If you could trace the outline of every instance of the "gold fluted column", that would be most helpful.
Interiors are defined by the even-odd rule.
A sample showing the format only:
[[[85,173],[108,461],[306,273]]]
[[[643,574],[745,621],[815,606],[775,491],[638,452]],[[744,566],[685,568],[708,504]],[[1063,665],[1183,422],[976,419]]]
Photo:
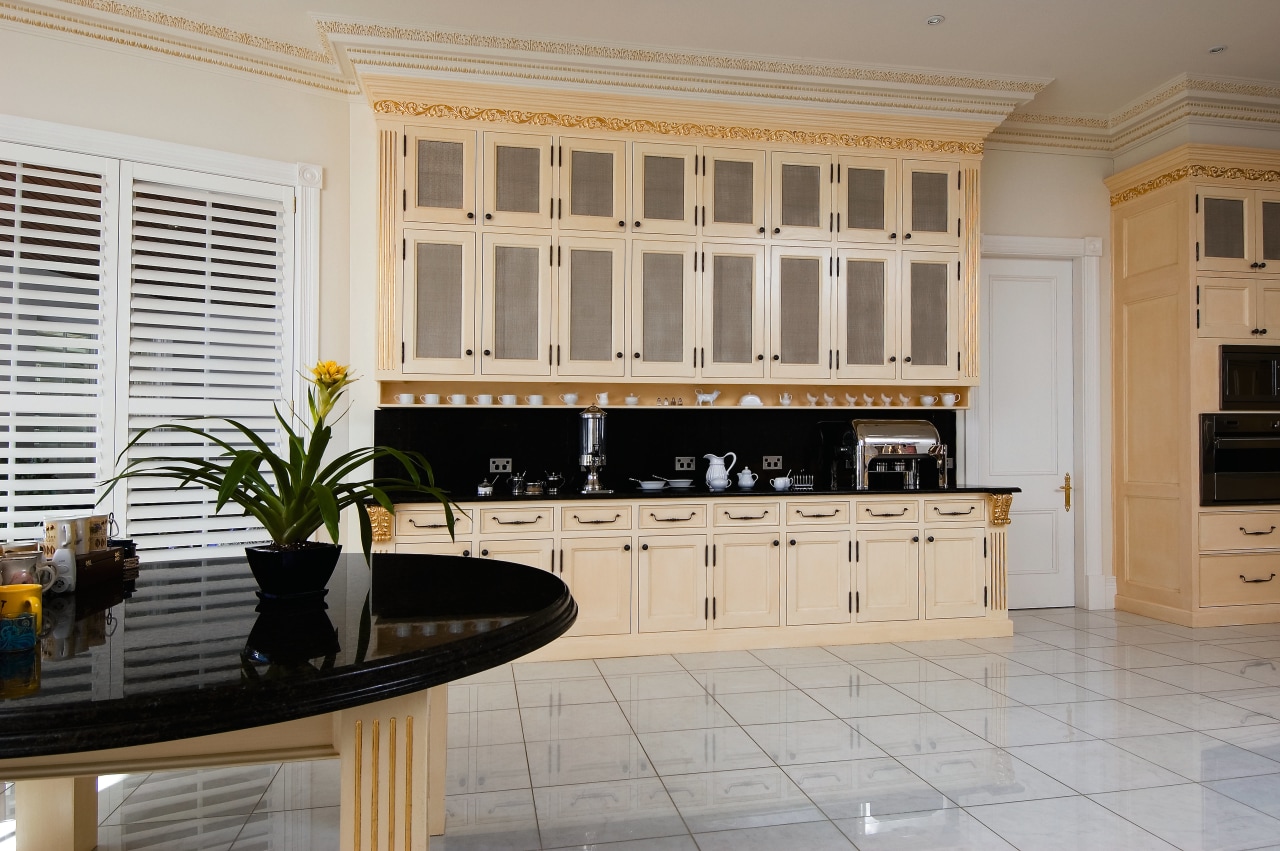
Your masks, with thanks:
[[[964,361],[961,365],[963,377],[977,379],[980,371],[979,298],[981,246],[980,205],[980,172],[976,165],[963,168],[965,224],[965,240],[962,249],[962,266],[966,275],[961,282],[963,313],[963,324],[961,328],[963,343]]]
[[[399,325],[397,315],[399,301],[396,290],[398,253],[396,249],[397,235],[395,202],[397,195],[400,162],[399,149],[401,134],[395,130],[381,130],[379,136],[378,219],[377,320],[376,338],[377,342],[377,369],[390,370],[398,368]]]

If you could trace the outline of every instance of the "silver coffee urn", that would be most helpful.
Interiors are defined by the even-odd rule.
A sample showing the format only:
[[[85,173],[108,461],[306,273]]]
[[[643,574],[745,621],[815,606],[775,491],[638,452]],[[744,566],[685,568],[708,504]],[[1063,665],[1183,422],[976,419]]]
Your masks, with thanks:
[[[606,459],[606,431],[605,424],[606,412],[593,404],[580,413],[580,467],[588,473],[581,491],[584,494],[607,494],[613,491],[602,487],[599,476],[599,470],[604,466]]]

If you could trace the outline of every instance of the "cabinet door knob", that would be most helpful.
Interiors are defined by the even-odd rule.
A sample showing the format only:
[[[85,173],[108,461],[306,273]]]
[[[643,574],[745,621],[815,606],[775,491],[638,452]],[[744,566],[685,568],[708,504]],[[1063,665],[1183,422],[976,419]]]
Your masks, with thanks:
[[[905,356],[904,358],[904,362],[911,362],[911,356]]]
[[[1264,328],[1259,330],[1261,335],[1265,335],[1267,334],[1267,330],[1268,329]]]
[[[481,550],[481,555],[484,556],[488,556],[489,552],[486,548]]]
[[[464,550],[461,554],[465,557],[469,557],[471,554],[470,550]]]
[[[472,356],[473,354],[473,350],[471,349],[467,349],[464,353],[468,356]]]
[[[475,216],[474,212],[468,212],[466,217],[470,220],[474,220]]]
[[[775,539],[773,542],[773,546],[777,547],[780,545],[780,541]]]
[[[895,363],[897,359],[896,356],[890,356],[888,360],[890,364],[891,363]]]
[[[483,355],[486,356],[491,356],[491,352],[489,349],[485,349],[484,351],[483,349]]]
[[[485,219],[490,221],[493,217],[491,213],[486,213],[485,215]]]
[[[889,239],[893,240],[898,238],[897,237],[897,232],[893,232],[889,234]]]
[[[646,543],[647,544],[642,544],[641,549],[647,551],[649,547],[650,546]]]
[[[911,233],[905,233],[903,237],[904,240],[908,240],[912,237]]]
[[[758,234],[765,234],[766,232],[766,228],[762,226],[758,229]]]
[[[617,352],[616,355],[617,358],[621,358],[623,357],[623,353],[621,352]]]
[[[1254,262],[1250,264],[1250,268],[1254,269],[1259,268],[1259,263],[1255,262]]]
[[[780,227],[776,227],[772,230],[775,235],[780,234]]]
[[[1262,269],[1266,268],[1267,265],[1265,261],[1263,261],[1258,263],[1258,268]]]
[[[778,361],[780,360],[780,356],[778,354],[774,354],[772,357],[773,362],[774,361]]]
[[[642,356],[640,354],[639,352],[635,352],[634,354],[633,352],[633,358],[638,359]]]
[[[757,360],[759,361],[763,361],[764,359],[764,355],[762,354],[758,354],[757,356]]]
[[[928,536],[926,540],[930,543],[934,542],[934,540],[935,540],[933,536]]]
[[[790,539],[789,541],[789,545],[791,546],[795,546],[797,542],[796,541],[795,539]]]
[[[631,545],[629,544],[625,544],[623,548],[624,550],[629,552],[631,549]]]
[[[634,227],[639,228],[641,227],[641,221],[638,220],[634,222]]]
[[[625,220],[619,220],[618,225],[620,227],[625,228]]]

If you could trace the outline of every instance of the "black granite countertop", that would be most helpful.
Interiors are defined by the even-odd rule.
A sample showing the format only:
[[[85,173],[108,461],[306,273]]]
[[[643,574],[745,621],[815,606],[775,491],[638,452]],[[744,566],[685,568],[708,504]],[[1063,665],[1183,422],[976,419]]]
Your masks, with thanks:
[[[581,494],[577,488],[563,488],[556,494],[512,496],[505,481],[499,483],[492,497],[480,497],[472,493],[453,491],[449,494],[460,503],[479,504],[494,502],[533,502],[622,499],[626,500],[736,498],[820,497],[843,498],[872,496],[923,497],[982,494],[1016,494],[1022,490],[1016,487],[981,487],[923,488],[915,490],[884,490],[822,489],[777,491],[760,483],[750,489],[743,489],[734,484],[724,491],[712,492],[704,486],[685,488],[667,488],[657,491],[642,491],[636,483],[616,484],[612,493]]]
[[[515,659],[555,639],[573,624],[578,610],[563,581],[549,572],[505,562],[445,556],[374,554],[371,570],[359,554],[343,556],[322,601],[306,606],[271,606],[260,600],[244,557],[143,564],[132,596],[103,609],[84,605],[72,595],[47,599],[42,643],[29,654],[0,653],[0,760],[127,746],[230,731],[306,717],[418,691]]]

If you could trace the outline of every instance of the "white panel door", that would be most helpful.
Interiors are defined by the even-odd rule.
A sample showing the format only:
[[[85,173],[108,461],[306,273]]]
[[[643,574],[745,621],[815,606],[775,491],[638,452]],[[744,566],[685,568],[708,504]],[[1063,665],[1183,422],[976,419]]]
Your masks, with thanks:
[[[970,480],[988,485],[1021,487],[1022,491],[1014,496],[1008,535],[1008,600],[1010,609],[1071,606],[1075,604],[1074,525],[1061,488],[1073,458],[1072,269],[1070,261],[1048,260],[983,259],[981,292],[983,385],[976,389],[975,415],[967,424]]]

